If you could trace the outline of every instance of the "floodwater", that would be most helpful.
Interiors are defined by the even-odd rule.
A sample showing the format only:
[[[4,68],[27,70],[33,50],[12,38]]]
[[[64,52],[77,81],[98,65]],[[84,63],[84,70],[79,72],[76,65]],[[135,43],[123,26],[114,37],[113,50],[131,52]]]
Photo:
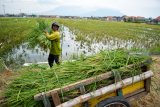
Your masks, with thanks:
[[[122,40],[115,38],[111,38],[111,37],[102,41],[100,41],[92,40],[89,44],[83,41],[76,41],[76,35],[70,31],[68,27],[63,26],[61,33],[61,41],[62,53],[61,60],[68,60],[76,58],[80,55],[82,54],[87,55],[91,55],[96,53],[100,51],[101,50],[109,50],[119,48],[129,48],[134,47],[134,45],[138,46],[138,44],[135,44],[135,42],[131,40]],[[27,43],[24,43],[19,46],[19,47],[12,49],[12,53],[9,54],[7,60],[13,60],[12,62],[22,65],[28,63],[47,63],[47,62],[49,51],[50,50],[46,51],[43,50],[39,47],[38,46],[33,49],[29,49]],[[140,44],[139,45],[140,47],[144,47]],[[89,37],[88,39],[90,39]]]

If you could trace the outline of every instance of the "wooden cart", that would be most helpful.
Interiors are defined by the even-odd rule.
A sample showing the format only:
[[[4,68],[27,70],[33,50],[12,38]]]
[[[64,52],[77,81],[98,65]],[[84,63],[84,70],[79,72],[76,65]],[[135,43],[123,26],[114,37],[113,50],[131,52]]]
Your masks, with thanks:
[[[153,73],[150,69],[149,71],[149,67],[143,63],[141,63],[140,66],[141,66],[142,74],[138,75],[118,81],[117,82],[110,85],[105,86],[98,89],[94,91],[90,92],[86,92],[85,88],[88,85],[98,81],[104,81],[112,76],[113,76],[113,72],[109,72],[93,77],[65,86],[61,88],[57,88],[44,93],[40,93],[34,96],[34,98],[37,102],[38,101],[42,100],[44,104],[45,107],[130,107],[129,101],[147,94],[149,92],[150,92],[151,77],[153,76]],[[61,92],[66,92],[71,91],[76,89],[80,91],[81,95],[74,98],[68,101],[64,102],[63,103],[60,96],[59,96]],[[130,65],[126,67],[132,67],[135,65]]]

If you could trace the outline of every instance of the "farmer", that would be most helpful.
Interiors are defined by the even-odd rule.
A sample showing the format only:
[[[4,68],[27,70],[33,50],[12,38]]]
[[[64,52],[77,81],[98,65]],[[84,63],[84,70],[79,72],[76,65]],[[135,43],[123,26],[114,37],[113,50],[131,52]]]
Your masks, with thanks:
[[[54,22],[51,27],[53,31],[52,32],[50,35],[46,30],[45,32],[45,36],[51,41],[50,54],[49,52],[48,63],[50,67],[52,67],[55,60],[56,64],[60,64],[59,60],[60,52],[61,54],[60,41],[60,32],[58,31],[59,27],[58,23]]]

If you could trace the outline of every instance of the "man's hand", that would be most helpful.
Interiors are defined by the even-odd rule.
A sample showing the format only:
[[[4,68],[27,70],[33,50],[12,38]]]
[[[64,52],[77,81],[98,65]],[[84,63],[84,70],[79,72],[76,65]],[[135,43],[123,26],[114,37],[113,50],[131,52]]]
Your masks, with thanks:
[[[48,33],[48,31],[44,30],[44,33]]]
[[[48,31],[44,30],[45,36],[47,36],[49,34]]]

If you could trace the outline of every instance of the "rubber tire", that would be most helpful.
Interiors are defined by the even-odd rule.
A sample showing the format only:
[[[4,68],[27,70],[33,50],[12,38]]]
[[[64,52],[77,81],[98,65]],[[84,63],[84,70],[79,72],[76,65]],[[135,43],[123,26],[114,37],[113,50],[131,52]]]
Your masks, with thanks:
[[[119,97],[114,97],[107,99],[104,100],[100,102],[95,106],[98,107],[103,107],[108,105],[109,104],[118,102],[119,103],[123,104],[127,107],[131,107],[129,103],[127,103],[129,102],[125,100],[124,97],[117,96]]]

